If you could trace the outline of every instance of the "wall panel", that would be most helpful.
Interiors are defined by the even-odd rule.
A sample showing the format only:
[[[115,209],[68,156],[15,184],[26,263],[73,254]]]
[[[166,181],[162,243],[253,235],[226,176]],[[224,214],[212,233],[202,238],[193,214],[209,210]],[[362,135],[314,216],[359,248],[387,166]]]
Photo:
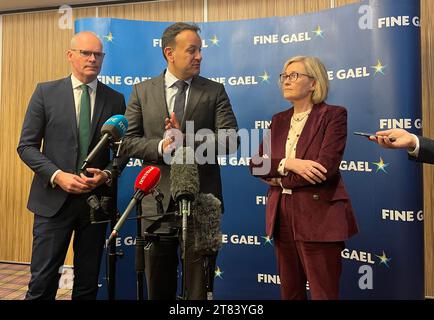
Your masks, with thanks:
[[[236,1],[228,0],[208,0],[208,21],[236,20],[241,19],[250,19],[277,16],[299,15],[304,13],[313,12],[330,8],[330,0],[312,0],[308,1],[302,0],[294,0],[290,1],[284,0],[270,0],[266,1],[260,0],[240,0]]]
[[[0,232],[0,260],[30,262],[33,216],[26,208],[27,199],[31,180],[33,175],[30,169],[22,163],[17,154],[16,149],[22,124],[29,100],[37,83],[63,77],[70,73],[70,69],[66,59],[66,53],[73,30],[59,28],[58,21],[61,16],[57,11],[46,11],[34,13],[7,15],[3,17],[2,91],[0,110],[5,124],[0,129],[0,136],[10,138],[0,140],[0,205],[0,224],[6,227],[7,232]],[[95,16],[95,8],[73,10],[73,18],[89,16]],[[71,254],[69,254],[68,263],[72,263]]]
[[[182,21],[199,22],[203,21],[203,0],[174,0],[172,1],[153,2],[101,7],[99,9],[99,17],[110,17],[114,18],[138,20],[157,21]]]
[[[434,22],[433,18],[434,12],[434,2],[431,0],[421,0],[421,37],[422,67],[422,96],[423,134],[434,139],[434,112],[430,112],[434,105],[434,35]],[[434,197],[434,171],[432,165],[424,165],[424,179],[423,183],[424,191],[424,206],[425,248],[425,292],[427,296],[434,297],[434,219],[433,215]]]

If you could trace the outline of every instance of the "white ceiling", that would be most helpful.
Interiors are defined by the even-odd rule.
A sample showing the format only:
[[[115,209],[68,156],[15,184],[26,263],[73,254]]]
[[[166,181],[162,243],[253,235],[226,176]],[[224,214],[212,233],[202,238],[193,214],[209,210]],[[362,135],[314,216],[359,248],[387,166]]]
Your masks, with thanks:
[[[59,7],[66,4],[69,5],[87,4],[92,3],[118,1],[116,0],[0,0],[0,12],[19,10],[34,9],[52,7]]]

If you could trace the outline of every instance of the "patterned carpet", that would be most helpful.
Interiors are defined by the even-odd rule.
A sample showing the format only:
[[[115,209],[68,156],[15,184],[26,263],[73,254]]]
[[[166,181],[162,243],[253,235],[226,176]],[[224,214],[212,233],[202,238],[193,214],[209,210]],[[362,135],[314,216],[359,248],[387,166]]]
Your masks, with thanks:
[[[28,287],[27,287],[30,277],[30,266],[25,264],[18,264],[0,263],[0,300],[23,300],[25,296]],[[58,289],[56,300],[71,300],[71,290],[62,288],[63,289]]]

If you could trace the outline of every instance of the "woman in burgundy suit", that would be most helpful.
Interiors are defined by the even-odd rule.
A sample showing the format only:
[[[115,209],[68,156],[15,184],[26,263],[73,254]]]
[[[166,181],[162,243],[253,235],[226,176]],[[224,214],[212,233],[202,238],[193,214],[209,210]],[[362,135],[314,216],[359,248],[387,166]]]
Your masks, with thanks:
[[[345,148],[347,132],[347,113],[345,108],[324,103],[328,92],[328,79],[326,69],[318,58],[298,56],[290,59],[285,63],[279,80],[284,98],[292,103],[292,108],[274,115],[272,119],[271,134],[261,145],[258,155],[253,157],[250,166],[251,173],[269,184],[268,197],[266,209],[266,229],[267,235],[274,238],[278,269],[281,282],[281,299],[306,299],[306,281],[309,282],[311,299],[339,299],[339,282],[341,271],[341,252],[344,248],[344,241],[358,232],[353,210],[339,171],[339,167]]]

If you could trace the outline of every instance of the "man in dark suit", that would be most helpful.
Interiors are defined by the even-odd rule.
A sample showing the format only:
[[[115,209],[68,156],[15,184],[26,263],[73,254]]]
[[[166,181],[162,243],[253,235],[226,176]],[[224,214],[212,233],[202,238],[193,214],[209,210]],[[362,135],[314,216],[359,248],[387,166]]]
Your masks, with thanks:
[[[100,139],[100,131],[104,122],[113,115],[125,113],[125,103],[123,95],[111,89],[97,80],[103,60],[102,44],[98,37],[91,32],[82,32],[73,36],[67,57],[72,69],[72,75],[63,79],[38,84],[31,98],[24,121],[17,151],[20,157],[35,173],[31,188],[27,208],[34,213],[33,240],[31,267],[32,274],[26,299],[55,299],[60,276],[59,269],[63,265],[73,230],[74,232],[73,248],[74,252],[74,280],[72,299],[95,299],[98,287],[98,275],[105,237],[106,224],[90,224],[90,208],[85,201],[91,192],[97,195],[108,194],[107,184],[110,176],[110,154],[108,148],[96,156],[86,176],[80,173],[80,168],[89,151],[93,149]]]
[[[216,136],[219,130],[232,130],[229,145],[235,145],[235,150],[229,151],[226,142],[224,147],[219,149],[220,153],[235,152],[237,147],[237,122],[223,85],[199,76],[201,60],[201,39],[198,34],[199,27],[184,23],[175,23],[165,30],[162,37],[162,50],[167,63],[167,69],[159,76],[134,86],[125,115],[130,125],[123,142],[123,153],[128,156],[145,160],[143,166],[150,164],[157,165],[161,170],[161,180],[159,185],[164,195],[164,209],[168,212],[174,211],[176,206],[170,195],[170,161],[164,161],[174,148],[194,137],[185,136],[186,130],[190,125],[194,125],[194,132],[206,129]],[[149,299],[175,299],[177,290],[178,238],[164,239],[153,243],[150,249],[145,252],[145,266]],[[206,291],[204,287],[205,279],[203,268],[204,258],[193,250],[194,227],[189,218],[187,244],[187,257],[188,271],[186,275],[187,299],[206,299]],[[220,173],[215,152],[210,162],[198,166],[200,185],[200,192],[213,194],[222,201],[222,191]],[[155,215],[155,200],[151,197],[145,197],[142,202],[143,215]],[[146,228],[154,221],[151,218],[144,220],[143,227]],[[215,256],[211,265],[209,272],[214,272]]]
[[[434,162],[434,140],[425,137],[412,134],[407,131],[403,129],[389,129],[391,130],[378,131],[375,136],[368,137],[370,140],[377,142],[381,146],[385,148],[400,149],[407,149],[409,155],[409,159],[421,162],[433,164]]]

